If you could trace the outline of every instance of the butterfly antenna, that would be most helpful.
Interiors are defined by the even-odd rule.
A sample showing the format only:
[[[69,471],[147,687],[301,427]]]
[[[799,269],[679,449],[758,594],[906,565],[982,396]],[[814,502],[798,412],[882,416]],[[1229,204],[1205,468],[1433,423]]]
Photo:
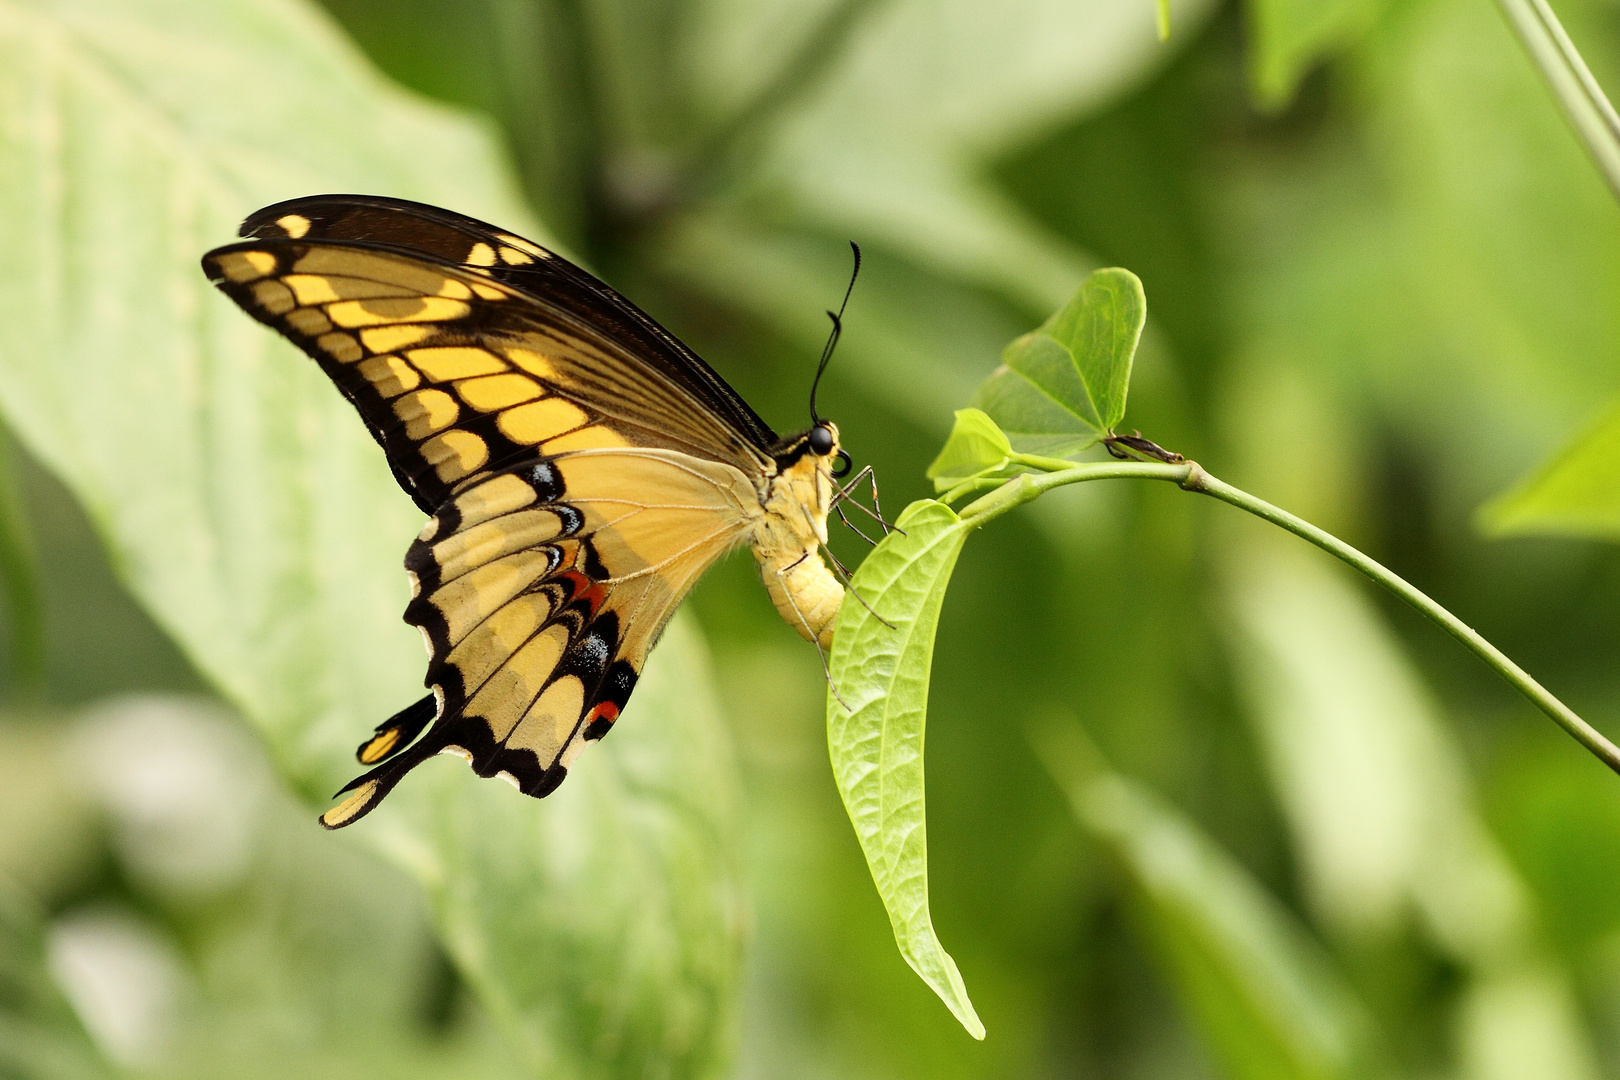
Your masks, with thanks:
[[[854,259],[852,272],[843,300],[837,313],[830,311],[826,312],[832,323],[832,329],[819,362],[810,395],[810,411],[813,423],[820,425],[821,420],[816,407],[816,396],[820,380],[832,356],[841,335],[843,314],[848,302],[861,267],[861,252],[857,243],[850,241]]]

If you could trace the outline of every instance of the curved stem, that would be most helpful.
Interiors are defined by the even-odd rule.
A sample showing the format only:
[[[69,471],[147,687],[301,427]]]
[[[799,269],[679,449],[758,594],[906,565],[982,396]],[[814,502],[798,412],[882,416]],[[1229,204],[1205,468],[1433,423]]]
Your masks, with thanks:
[[[1194,461],[1181,464],[1166,464],[1146,462],[1062,463],[1065,467],[1041,474],[1023,473],[963,509],[961,517],[981,525],[1057,486],[1099,479],[1128,478],[1172,481],[1184,489],[1209,495],[1280,527],[1330,553],[1384,587],[1459,640],[1606,765],[1620,774],[1620,747],[1617,747],[1477,632],[1431,598],[1380,563],[1318,527],[1210,475]]]

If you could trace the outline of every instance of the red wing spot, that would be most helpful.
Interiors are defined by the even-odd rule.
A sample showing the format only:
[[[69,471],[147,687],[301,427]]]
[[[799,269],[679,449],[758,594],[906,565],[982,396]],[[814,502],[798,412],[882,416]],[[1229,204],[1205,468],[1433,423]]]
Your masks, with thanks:
[[[597,704],[589,713],[583,736],[584,740],[594,740],[602,738],[610,728],[619,715],[619,707],[611,701],[604,701]]]
[[[570,605],[582,604],[587,608],[586,622],[593,618],[607,597],[607,588],[580,571],[567,571],[558,575],[554,580],[566,586],[568,590],[566,603]]]

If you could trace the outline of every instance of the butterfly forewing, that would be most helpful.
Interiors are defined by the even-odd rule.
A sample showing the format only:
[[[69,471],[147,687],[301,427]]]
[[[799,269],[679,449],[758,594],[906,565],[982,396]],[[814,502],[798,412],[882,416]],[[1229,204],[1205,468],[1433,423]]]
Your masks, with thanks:
[[[758,449],[769,450],[778,440],[774,432],[703,360],[621,294],[541,245],[464,215],[419,203],[361,195],[322,195],[302,198],[264,208],[249,217],[240,228],[243,236],[355,242],[409,252],[413,257],[462,268],[480,276],[505,283],[545,305],[556,308],[629,350],[636,365],[650,368],[687,390]]]
[[[750,472],[759,471],[764,454],[686,389],[648,367],[602,333],[505,285],[454,267],[432,265],[394,251],[313,241],[261,240],[218,249],[204,258],[205,268],[218,286],[257,318],[279,330],[315,358],[354,404],[387,454],[397,478],[424,511],[431,512],[468,478],[535,455],[588,446],[659,445],[725,461]]]

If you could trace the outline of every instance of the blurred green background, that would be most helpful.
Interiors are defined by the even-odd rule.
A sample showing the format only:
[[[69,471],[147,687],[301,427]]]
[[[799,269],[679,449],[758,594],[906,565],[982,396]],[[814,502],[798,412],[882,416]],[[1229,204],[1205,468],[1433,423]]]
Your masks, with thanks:
[[[933,915],[990,1032],[976,1044],[902,962],[828,771],[817,657],[771,610],[746,554],[713,570],[662,647],[626,722],[553,798],[534,804],[449,762],[426,768],[359,829],[326,835],[312,821],[370,727],[421,692],[398,560],[418,524],[363,431],[315,369],[211,292],[195,262],[260,204],[322,190],[363,190],[433,201],[551,241],[601,274],[697,349],[780,431],[803,427],[813,363],[856,238],[868,257],[821,400],[859,465],[876,465],[889,511],[930,493],[922,471],[1006,341],[1038,324],[1094,266],[1125,265],[1145,282],[1150,314],[1126,425],[1359,545],[1465,618],[1601,729],[1620,734],[1620,503],[1600,452],[1584,517],[1522,502],[1479,514],[1601,417],[1620,384],[1620,211],[1489,0],[1187,0],[1162,43],[1145,0],[0,0],[0,410],[8,430],[0,509],[6,664],[0,742],[0,1077],[1231,1077],[1620,1078],[1620,783],[1450,639],[1292,537],[1167,487],[1098,484],[1051,493],[968,545],[941,621],[928,749]],[[1558,12],[1603,84],[1620,87],[1620,5],[1561,0]],[[1072,750],[1069,795],[1036,752],[1044,731]]]

